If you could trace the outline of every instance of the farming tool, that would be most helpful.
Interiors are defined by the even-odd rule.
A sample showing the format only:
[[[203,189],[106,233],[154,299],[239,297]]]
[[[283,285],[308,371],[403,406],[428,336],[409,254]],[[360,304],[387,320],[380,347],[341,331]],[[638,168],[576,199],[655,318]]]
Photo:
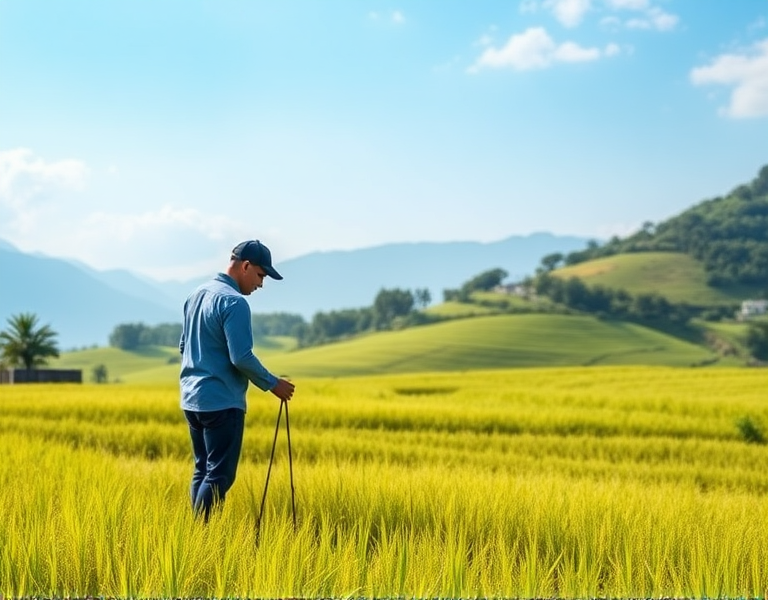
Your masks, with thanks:
[[[288,449],[291,497],[292,512],[294,532],[296,529],[296,518],[295,493],[293,477],[292,458],[292,453],[290,433],[290,427],[288,405],[288,400],[282,398],[279,410],[276,425],[266,479],[258,517],[256,524],[256,543],[258,544],[261,523],[269,482],[272,467],[283,408],[285,408],[285,417]]]

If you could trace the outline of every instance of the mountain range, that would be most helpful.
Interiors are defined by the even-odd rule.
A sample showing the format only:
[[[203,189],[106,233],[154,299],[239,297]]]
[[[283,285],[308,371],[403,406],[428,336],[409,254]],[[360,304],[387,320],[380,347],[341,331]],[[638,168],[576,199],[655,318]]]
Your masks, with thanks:
[[[299,314],[309,321],[316,312],[370,306],[380,288],[428,289],[435,303],[441,301],[443,289],[459,287],[470,278],[488,269],[501,268],[508,272],[510,282],[533,274],[542,257],[553,252],[567,253],[583,248],[589,239],[575,236],[559,236],[548,233],[535,233],[524,236],[512,236],[498,242],[437,242],[395,243],[355,250],[316,252],[274,264],[285,278],[281,281],[266,280],[264,288],[248,298],[254,313],[285,312]],[[187,281],[157,281],[127,270],[97,270],[77,261],[22,252],[6,241],[0,239],[0,325],[11,316],[23,312],[34,312],[43,324],[49,324],[58,334],[58,343],[62,350],[94,345],[105,345],[112,330],[117,324],[142,322],[148,325],[181,321],[181,308],[186,297],[195,287],[214,275]],[[223,270],[228,257],[222,257]]]

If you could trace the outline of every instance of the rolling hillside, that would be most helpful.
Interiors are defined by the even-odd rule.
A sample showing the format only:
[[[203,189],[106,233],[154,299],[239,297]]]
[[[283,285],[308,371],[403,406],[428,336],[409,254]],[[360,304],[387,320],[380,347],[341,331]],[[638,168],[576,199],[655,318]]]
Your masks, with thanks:
[[[758,296],[760,292],[757,286],[739,285],[732,285],[722,288],[715,288],[707,285],[705,269],[702,263],[688,254],[673,252],[641,252],[639,253],[619,254],[587,261],[555,270],[552,275],[563,278],[578,277],[588,284],[599,285],[616,289],[623,289],[633,294],[656,292],[675,303],[686,303],[697,306],[708,306],[737,303],[745,299]]]
[[[281,351],[279,344],[271,350],[256,350],[265,365],[274,372],[292,377],[333,377],[357,375],[438,371],[455,371],[515,367],[584,365],[620,365],[631,364],[685,366],[706,364],[716,357],[703,348],[634,324],[602,321],[586,316],[544,315],[485,315],[392,332],[381,332],[343,342],[291,352]],[[83,368],[87,379],[93,364],[106,364],[112,380],[115,376],[128,383],[174,382],[178,375],[178,364],[168,364],[175,356],[175,349],[154,349],[140,356],[109,349],[69,353],[58,360],[55,366]]]
[[[586,249],[563,256],[555,254],[545,257],[551,266],[568,265],[559,274],[580,274],[594,282],[637,292],[657,291],[673,302],[687,302],[700,306],[709,306],[751,298],[766,298],[768,279],[768,165],[765,165],[751,182],[740,185],[726,195],[703,201],[660,223],[645,222],[639,231],[625,238],[614,237],[605,244],[591,242]],[[620,262],[603,260],[616,257]]]
[[[259,313],[284,312],[299,314],[309,320],[316,312],[369,306],[381,288],[429,288],[433,298],[439,298],[444,288],[452,287],[484,269],[503,267],[514,277],[522,277],[533,272],[541,256],[549,252],[574,250],[587,242],[584,238],[538,233],[525,236],[515,236],[493,243],[465,242],[399,243],[348,251],[318,252],[283,261],[276,262],[285,279],[279,282],[269,281],[264,290],[248,298],[253,311]],[[105,343],[116,325],[141,322],[149,325],[180,322],[182,305],[186,297],[196,286],[210,278],[214,273],[185,282],[152,280],[125,270],[98,271],[78,262],[23,252],[0,238],[0,279],[3,283],[3,292],[0,296],[0,323],[18,312],[33,312],[58,332],[60,348],[67,349]],[[351,282],[344,285],[328,285],[328,276],[340,276]],[[221,269],[226,268],[227,255],[221,257]]]
[[[269,361],[272,367],[284,373],[307,376],[331,376],[452,370],[457,371],[493,368],[568,365],[617,364],[657,364],[683,366],[703,363],[713,356],[703,348],[637,325],[617,322],[603,322],[591,317],[531,314],[527,315],[500,315],[457,320],[395,332],[385,332],[341,343],[275,356]]]
[[[108,378],[110,382],[139,382],[150,383],[176,380],[179,372],[179,357],[178,348],[172,347],[148,346],[135,351],[127,351],[112,347],[94,348],[65,352],[58,358],[50,361],[48,367],[66,369],[82,369],[84,382],[91,381],[92,369],[97,365],[103,365],[107,367]],[[294,338],[272,337],[258,342],[254,350],[261,359],[292,350],[295,346]]]

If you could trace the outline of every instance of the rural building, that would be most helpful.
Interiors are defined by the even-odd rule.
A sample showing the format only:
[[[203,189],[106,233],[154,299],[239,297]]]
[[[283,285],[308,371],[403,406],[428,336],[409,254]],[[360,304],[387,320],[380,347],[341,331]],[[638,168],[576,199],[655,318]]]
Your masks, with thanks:
[[[517,296],[523,298],[531,299],[536,295],[532,288],[520,283],[513,283],[511,284],[502,284],[495,287],[492,291],[504,294]]]
[[[42,383],[82,383],[82,370],[77,369],[73,370],[55,369],[34,369],[12,368],[0,369],[0,384]]]
[[[746,300],[742,302],[739,317],[741,320],[745,320],[755,316],[760,316],[768,313],[768,300]]]

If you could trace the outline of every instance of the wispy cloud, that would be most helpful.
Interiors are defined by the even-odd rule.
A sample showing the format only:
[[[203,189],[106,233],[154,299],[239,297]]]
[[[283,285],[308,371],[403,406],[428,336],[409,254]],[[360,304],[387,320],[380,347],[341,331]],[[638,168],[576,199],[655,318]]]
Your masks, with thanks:
[[[556,0],[547,3],[558,21],[566,27],[575,27],[579,25],[587,13],[591,8],[591,0]]]
[[[724,85],[732,88],[728,104],[719,111],[725,116],[733,118],[750,118],[768,116],[768,37],[739,53],[724,54],[715,58],[707,65],[694,68],[690,74],[690,80],[695,85]]]
[[[548,68],[558,63],[569,63],[594,61],[606,56],[612,56],[618,53],[619,49],[614,43],[603,49],[592,47],[583,47],[574,42],[568,41],[557,44],[542,27],[530,28],[522,33],[511,36],[505,45],[499,48],[488,47],[468,70],[471,74],[483,69],[492,68],[496,69],[505,68],[522,71]]]
[[[567,27],[574,27],[580,24],[583,19],[592,6],[592,0],[521,0],[519,7],[520,13],[527,14],[535,13],[539,11],[549,12],[563,25]]]
[[[17,148],[0,152],[0,231],[7,233],[11,231],[28,231],[34,228],[35,221],[62,192],[81,190],[85,185],[90,170],[83,162],[75,159],[66,159],[50,162],[34,154],[29,148]]]
[[[629,29],[653,30],[664,32],[674,30],[677,26],[680,18],[670,13],[668,13],[657,7],[650,7],[644,11],[642,15],[631,18],[624,21],[624,25]]]
[[[74,159],[48,161],[38,156],[30,149],[18,148],[0,152],[0,236],[22,248],[31,248],[55,256],[63,256],[81,259],[98,268],[112,268],[129,264],[136,270],[155,276],[185,278],[216,267],[209,264],[211,255],[225,261],[228,248],[240,239],[247,239],[254,234],[243,221],[215,212],[211,213],[192,208],[183,208],[167,205],[148,211],[132,211],[130,206],[120,206],[114,211],[101,208],[94,210],[95,203],[88,196],[88,181],[91,170],[84,162]],[[106,170],[108,175],[116,174],[118,169],[110,167]]]
[[[612,9],[621,10],[644,10],[649,8],[650,4],[649,0],[605,0],[606,6]]]
[[[368,18],[372,21],[390,23],[396,25],[401,25],[406,22],[406,18],[404,14],[401,10],[394,10],[385,12],[374,11],[368,12]]]
[[[81,189],[85,183],[88,172],[87,166],[81,161],[73,159],[66,159],[53,162],[46,162],[43,158],[35,156],[31,150],[26,148],[18,148],[0,152],[0,203],[13,207],[22,207],[37,198],[54,188]]]
[[[670,31],[676,28],[679,22],[679,17],[655,5],[649,0],[523,0],[519,6],[522,13],[529,14],[541,11],[548,12],[562,25],[568,28],[578,27],[586,18],[589,13],[601,14],[600,22],[604,26],[617,29],[621,28],[660,31]]]

